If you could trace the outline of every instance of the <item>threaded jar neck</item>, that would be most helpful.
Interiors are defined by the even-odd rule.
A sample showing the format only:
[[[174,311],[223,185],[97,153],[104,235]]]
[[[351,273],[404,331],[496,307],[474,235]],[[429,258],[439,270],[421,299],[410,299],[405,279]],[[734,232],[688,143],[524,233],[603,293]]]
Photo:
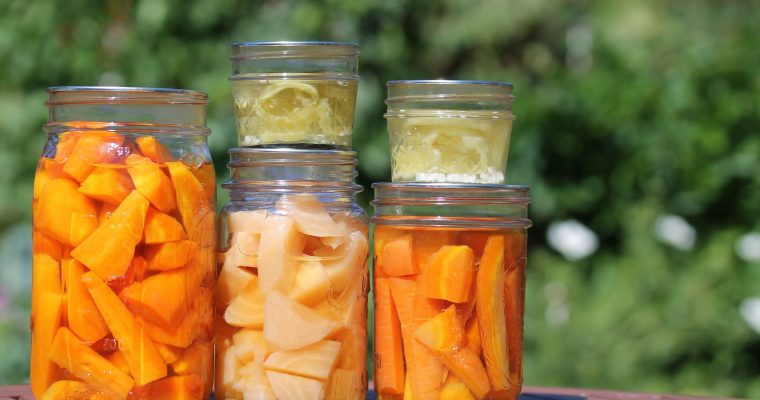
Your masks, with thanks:
[[[385,102],[387,106],[386,118],[433,117],[448,117],[498,119],[515,119],[511,109],[514,98],[512,94],[512,84],[506,82],[451,80],[403,80],[387,82],[388,96]]]

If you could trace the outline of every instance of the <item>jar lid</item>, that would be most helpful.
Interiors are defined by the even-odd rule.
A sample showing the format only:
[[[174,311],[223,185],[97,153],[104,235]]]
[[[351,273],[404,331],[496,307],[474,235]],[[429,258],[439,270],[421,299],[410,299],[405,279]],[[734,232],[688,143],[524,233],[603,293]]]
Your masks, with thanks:
[[[66,104],[134,103],[167,104],[193,104],[206,105],[208,101],[208,96],[205,92],[183,89],[140,87],[93,86],[55,86],[48,89],[49,98],[45,105],[52,106]]]

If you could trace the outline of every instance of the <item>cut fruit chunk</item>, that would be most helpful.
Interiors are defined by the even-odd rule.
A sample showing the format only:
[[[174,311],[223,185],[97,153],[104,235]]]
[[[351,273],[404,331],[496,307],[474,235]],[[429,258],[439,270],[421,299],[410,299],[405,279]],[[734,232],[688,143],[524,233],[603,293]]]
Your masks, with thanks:
[[[274,393],[279,400],[312,400],[310,399],[320,400],[324,399],[324,384],[317,380],[278,372],[272,371],[266,371],[266,375]]]
[[[98,276],[92,272],[86,272],[81,279],[88,290],[110,330],[113,336],[119,342],[119,349],[125,354],[132,376],[140,387],[167,375],[167,367],[160,353],[146,333],[142,325],[136,322],[133,316],[122,302]]]
[[[305,305],[310,306],[314,305],[327,298],[331,287],[330,281],[327,272],[320,261],[301,261],[295,277],[295,283],[293,288],[289,295],[292,298]]]
[[[31,315],[33,319],[38,311],[41,295],[46,292],[57,294],[61,294],[62,290],[61,285],[61,274],[59,262],[46,254],[33,254],[32,277],[32,308]]]
[[[132,389],[135,383],[132,378],[82,342],[67,328],[62,326],[57,332],[49,355],[51,360],[78,378],[93,385],[99,389],[105,389],[124,399]]]
[[[128,363],[125,356],[123,352],[117,350],[112,353],[106,356],[106,359],[114,365],[120,370],[128,374],[130,373]]]
[[[220,272],[217,288],[218,294],[218,301],[217,308],[220,310],[225,310],[232,300],[241,295],[243,291],[253,280],[257,279],[256,275],[249,272],[245,269],[228,263],[226,258],[225,263]]]
[[[187,265],[191,258],[194,257],[198,249],[198,243],[188,240],[169,242],[153,245],[146,246],[144,253],[148,265],[148,269],[162,271],[179,268]]]
[[[473,250],[467,246],[463,245],[456,246],[445,245],[429,257],[424,277],[426,297],[445,300],[455,303],[464,303],[472,301],[474,294],[474,284],[476,271]]]
[[[260,288],[264,294],[274,290],[279,290],[285,293],[289,292],[293,285],[298,263],[294,256],[301,255],[305,244],[305,237],[296,229],[293,219],[287,216],[271,214],[266,217],[259,248],[259,268]]]
[[[456,311],[456,306],[452,305],[447,309],[420,326],[415,332],[415,338],[422,343],[439,358],[444,365],[473,392],[477,398],[485,398],[490,389],[489,380],[485,370],[478,356],[468,347],[463,346],[465,334],[463,324]]]
[[[405,371],[401,330],[395,306],[392,299],[390,286],[386,278],[377,278],[375,282],[375,337],[375,383],[377,392],[382,395],[389,395],[402,394],[404,387]]]
[[[441,308],[441,301],[429,299],[424,296],[421,283],[407,278],[387,278],[391,289],[392,298],[396,307],[402,332],[403,348],[407,372],[410,382],[411,390],[415,399],[437,399],[440,391],[441,379],[443,372],[443,366],[438,358],[428,349],[414,337],[414,333],[417,328],[429,319],[438,314]]]
[[[348,242],[337,248],[335,252],[340,253],[345,251],[345,256],[339,259],[325,260],[323,264],[329,280],[331,284],[331,295],[333,300],[337,298],[353,283],[364,278],[362,274],[365,270],[368,252],[368,244],[367,239],[364,233],[359,231],[353,231],[349,236]],[[348,249],[343,249],[345,245]]]
[[[146,157],[152,161],[158,163],[163,162],[172,161],[173,157],[169,148],[161,143],[153,136],[136,137],[135,142],[143,156]]]
[[[33,199],[37,200],[40,196],[46,184],[56,178],[65,177],[65,174],[61,171],[60,164],[56,164],[54,161],[47,159],[42,159],[35,174],[33,186]]]
[[[186,376],[196,375],[200,377],[203,384],[203,393],[205,394],[203,398],[207,398],[211,391],[213,376],[213,347],[211,342],[199,342],[193,344],[182,352],[182,354],[175,362],[171,364],[172,370],[175,374]]]
[[[225,350],[218,350],[216,357],[216,395],[221,397],[221,393],[222,389],[226,392],[224,397],[227,398],[233,397],[233,395],[230,391],[240,375],[240,368],[242,367],[242,363],[236,355],[235,346],[230,346]]]
[[[203,246],[209,243],[213,243],[213,237],[207,237],[203,235],[213,236],[214,212],[207,198],[206,193],[199,181],[186,165],[180,162],[167,162],[166,165],[169,169],[169,171],[176,196],[178,209],[186,232],[189,239],[198,241]]]
[[[109,333],[109,329],[81,279],[83,274],[86,272],[85,267],[75,259],[65,259],[62,263],[66,272],[65,276],[67,299],[66,303],[68,324],[69,328],[80,338],[86,342],[95,342],[103,338]]]
[[[234,326],[257,329],[263,328],[264,320],[264,304],[267,297],[259,290],[259,280],[254,275],[250,275],[253,277],[243,291],[231,301],[224,314],[224,320],[229,324]]]
[[[507,354],[506,321],[504,311],[504,284],[505,280],[504,259],[505,244],[503,235],[493,235],[487,239],[476,277],[476,309],[481,339],[483,357],[490,382],[493,391],[507,390],[512,386],[509,380],[509,360]]]
[[[298,349],[322,340],[336,328],[337,324],[333,321],[322,316],[310,309],[276,291],[272,291],[267,296],[264,308],[265,319],[264,324],[264,338],[276,348],[286,350]]]
[[[61,320],[63,297],[58,293],[43,291],[36,294],[36,301],[39,305],[39,309],[32,319],[33,324],[32,337],[32,347],[30,373],[31,388],[36,397],[42,397],[47,387],[59,377],[59,370],[56,364],[52,363],[48,358],[53,343],[54,337],[60,326]]]
[[[213,293],[209,290],[205,288],[201,288],[191,297],[192,303],[188,311],[176,325],[167,326],[144,319],[140,321],[148,334],[154,341],[177,347],[186,348],[194,341],[210,337],[213,312],[211,308],[213,301]]]
[[[260,234],[263,230],[265,220],[267,216],[267,211],[262,209],[263,210],[241,211],[236,211],[228,215],[228,232],[233,233],[241,232],[256,233]]]
[[[78,190],[81,193],[93,199],[107,203],[114,204],[120,203],[134,188],[132,182],[127,174],[116,168],[108,167],[96,167],[81,184]]]
[[[274,352],[268,357],[264,363],[265,370],[270,371],[275,371],[292,374],[315,379],[326,380],[335,366],[337,360],[337,356],[341,348],[341,343],[336,341],[328,340],[324,340],[296,350],[283,350]]]
[[[110,393],[105,393],[96,389],[96,388],[85,382],[69,380],[62,380],[54,382],[45,392],[43,396],[36,396],[44,400],[68,400],[77,399],[100,400],[116,400],[117,396]]]
[[[107,279],[113,276],[123,276],[128,268],[135,251],[135,247],[142,240],[144,222],[148,207],[148,201],[136,191],[132,191],[113,213],[105,223],[99,227],[71,252],[72,256],[95,272],[103,279]]]
[[[261,331],[248,329],[241,329],[233,335],[234,351],[238,359],[244,364],[256,363],[260,364],[264,362],[264,360],[271,352]]]
[[[387,243],[383,246],[381,259],[382,263],[381,269],[387,276],[397,277],[409,275],[413,275],[419,273],[419,269],[416,264],[412,246],[412,235],[404,235]]]
[[[80,183],[94,170],[96,164],[103,163],[119,162],[120,157],[125,153],[121,146],[124,140],[123,136],[113,132],[103,131],[89,131],[89,132],[77,134],[78,138],[73,146],[71,153],[64,162],[63,171]]]
[[[467,347],[471,349],[475,354],[480,355],[481,353],[481,343],[479,325],[477,316],[473,314],[469,319],[465,325],[465,333],[466,339],[465,343]]]
[[[68,178],[55,178],[46,184],[39,198],[35,211],[34,226],[43,233],[60,242],[74,246],[78,245],[90,235],[98,226],[97,217],[98,213],[94,202],[90,199],[77,191],[78,184]]]
[[[204,381],[202,377],[197,374],[190,374],[188,375],[183,375],[167,377],[152,383],[135,391],[139,393],[136,397],[153,400],[200,400],[204,398]]]
[[[60,261],[63,250],[63,245],[59,242],[36,229],[33,232],[33,248],[32,250],[34,255],[40,255],[44,254],[48,255],[57,261]]]
[[[439,250],[443,246],[456,244],[458,232],[449,230],[420,230],[412,232],[415,261],[419,269],[423,270],[430,256]]]
[[[363,400],[365,397],[365,389],[362,384],[363,380],[359,372],[354,370],[342,369],[336,369],[333,373],[330,380],[327,391],[326,399],[355,400]]]
[[[183,349],[172,346],[156,341],[157,342],[153,342],[164,360],[166,364],[170,364],[174,362],[182,355]]]
[[[142,156],[133,154],[126,158],[127,170],[137,191],[150,201],[153,206],[163,213],[169,213],[175,210],[177,207],[175,196],[171,180],[161,169],[159,165]]]
[[[441,390],[439,400],[476,400],[476,399],[464,383],[457,378],[454,374],[449,374]]]
[[[292,217],[298,230],[302,233],[310,236],[321,237],[331,237],[342,236],[347,233],[340,225],[336,223],[327,211],[324,205],[316,196],[309,194],[300,194],[296,195],[286,195],[281,197],[277,202],[276,206],[277,210]]]
[[[277,400],[277,399],[268,381],[261,364],[249,364],[241,368],[240,373],[241,377],[236,384],[237,387],[241,387],[242,395],[244,400]]]
[[[338,335],[334,335],[336,340],[341,343],[341,348],[337,361],[336,368],[347,369],[358,371],[362,371],[366,368],[367,358],[367,347],[368,347],[366,330],[363,326],[360,325],[342,329]]]
[[[155,244],[182,240],[185,239],[185,233],[181,224],[174,218],[169,215],[162,213],[151,207],[147,212],[144,230],[144,243],[149,244]]]
[[[125,288],[120,295],[124,300],[135,312],[156,323],[161,324],[167,328],[176,326],[187,312],[190,300],[198,286],[189,283],[187,267],[167,271],[148,277],[144,281],[135,283]],[[171,297],[165,294],[172,293]]]

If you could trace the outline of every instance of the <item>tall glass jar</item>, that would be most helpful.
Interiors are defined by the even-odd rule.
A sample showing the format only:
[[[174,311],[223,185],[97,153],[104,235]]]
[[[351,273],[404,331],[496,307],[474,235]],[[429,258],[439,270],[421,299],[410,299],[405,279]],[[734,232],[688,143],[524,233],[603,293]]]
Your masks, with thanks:
[[[414,81],[388,81],[387,114],[389,139],[391,151],[392,182],[426,182],[504,184],[509,143],[514,116],[512,112],[512,84],[503,82],[435,80],[418,80]]]
[[[36,398],[156,399],[159,394],[173,398],[209,398],[213,367],[213,289],[215,282],[215,175],[206,141],[209,131],[206,125],[207,94],[195,91],[168,89],[108,87],[53,87],[48,90],[49,119],[45,127],[48,137],[35,174],[33,202],[33,252],[31,386]]]
[[[380,399],[412,398],[417,399],[517,399],[521,390],[524,296],[526,249],[526,230],[532,223],[527,219],[528,191],[526,187],[498,185],[419,184],[377,183],[375,187],[374,274],[375,329],[374,336],[374,383]]]
[[[350,150],[358,79],[358,66],[359,46],[354,43],[326,42],[244,42],[232,44],[232,81],[239,146],[252,147],[275,147],[285,145],[292,147]]]
[[[215,391],[217,398],[238,399],[258,398],[297,399],[364,399],[366,394],[366,299],[368,288],[368,228],[365,214],[355,201],[355,195],[363,188],[354,183],[356,159],[354,152],[333,150],[237,148],[230,150],[230,180],[222,186],[230,192],[230,201],[221,212],[216,318],[217,323]]]

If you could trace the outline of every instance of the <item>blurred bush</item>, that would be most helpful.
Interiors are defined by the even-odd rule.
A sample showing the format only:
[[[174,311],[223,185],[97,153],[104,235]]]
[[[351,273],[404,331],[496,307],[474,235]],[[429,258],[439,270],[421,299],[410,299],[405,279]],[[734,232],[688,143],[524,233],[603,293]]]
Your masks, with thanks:
[[[331,0],[313,1],[169,0],[101,1],[6,0],[0,4],[0,149],[0,303],[0,385],[27,380],[31,189],[36,160],[44,140],[46,86],[60,85],[118,85],[176,87],[204,90],[210,94],[210,142],[220,181],[226,178],[226,149],[235,143],[229,77],[228,44],[234,41],[283,40],[353,40],[362,44],[361,76],[355,132],[362,184],[390,179],[384,119],[384,82],[393,79],[450,78],[512,81],[515,85],[517,119],[510,152],[509,182],[531,185],[533,195],[526,319],[525,383],[760,398],[760,311],[756,308],[760,275],[760,134],[760,76],[757,72],[760,5],[749,2],[586,2],[519,1]],[[368,190],[361,196],[365,206],[372,195]]]

